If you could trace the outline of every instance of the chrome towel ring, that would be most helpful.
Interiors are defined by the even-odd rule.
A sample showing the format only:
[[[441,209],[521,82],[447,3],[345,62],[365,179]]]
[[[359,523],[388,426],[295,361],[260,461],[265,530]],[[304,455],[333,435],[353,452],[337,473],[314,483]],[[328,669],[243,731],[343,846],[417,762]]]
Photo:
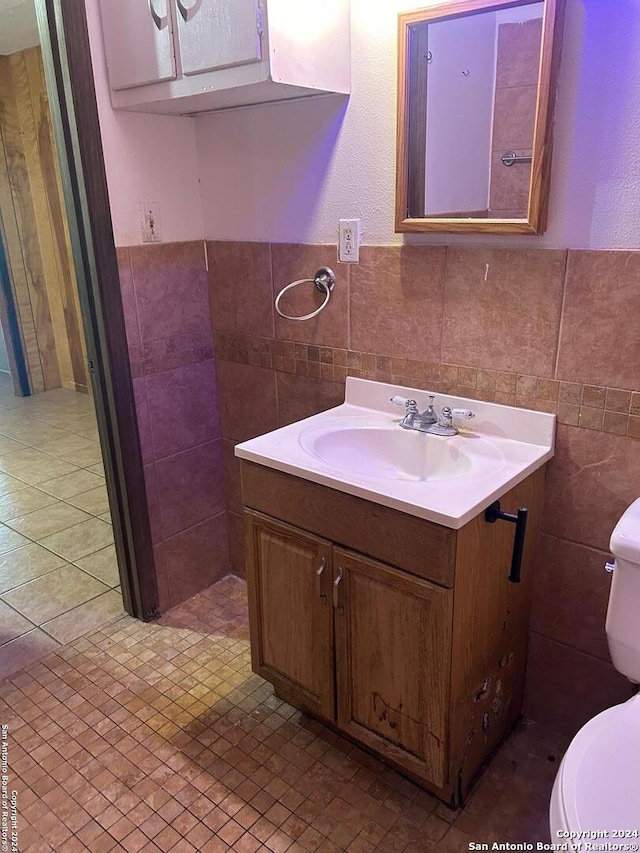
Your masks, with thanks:
[[[278,294],[275,301],[275,308],[278,314],[285,319],[296,321],[310,320],[320,314],[328,304],[330,299],[331,293],[335,285],[336,279],[335,273],[329,267],[321,267],[315,274],[314,279],[303,279],[295,281],[285,286]],[[285,314],[280,308],[280,302],[284,294],[288,291],[304,283],[313,283],[319,291],[326,294],[323,303],[314,311],[306,315],[296,317]]]

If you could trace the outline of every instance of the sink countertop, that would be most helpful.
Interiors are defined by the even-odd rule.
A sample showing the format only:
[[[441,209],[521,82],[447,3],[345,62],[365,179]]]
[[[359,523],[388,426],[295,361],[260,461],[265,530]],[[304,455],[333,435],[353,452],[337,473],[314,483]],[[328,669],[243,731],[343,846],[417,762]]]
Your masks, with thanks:
[[[429,392],[411,388],[348,377],[344,404],[237,445],[234,453],[240,458],[344,492],[457,530],[554,456],[555,415],[436,393],[436,411],[445,406],[470,409],[477,415],[472,421],[456,422],[461,432],[455,437],[439,437],[402,429],[399,424],[405,412],[390,402],[391,397],[398,395],[416,400],[421,411],[427,408]],[[372,464],[372,473],[367,472],[366,457],[360,455],[358,466],[336,464],[314,450],[317,437],[367,429],[386,435],[395,429],[423,455],[427,446],[439,457],[443,455],[466,460],[459,473],[440,476],[412,476],[401,471],[398,475],[376,474],[376,465]],[[392,440],[406,442],[392,434]],[[403,457],[411,456],[404,447]],[[446,442],[448,447],[433,443]]]

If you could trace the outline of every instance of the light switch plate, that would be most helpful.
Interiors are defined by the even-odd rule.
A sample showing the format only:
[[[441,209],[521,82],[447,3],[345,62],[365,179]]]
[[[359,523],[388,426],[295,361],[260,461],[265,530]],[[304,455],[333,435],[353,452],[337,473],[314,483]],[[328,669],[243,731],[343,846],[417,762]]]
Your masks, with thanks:
[[[159,203],[144,202],[139,205],[142,240],[144,242],[160,242],[162,239],[161,232],[159,208]]]

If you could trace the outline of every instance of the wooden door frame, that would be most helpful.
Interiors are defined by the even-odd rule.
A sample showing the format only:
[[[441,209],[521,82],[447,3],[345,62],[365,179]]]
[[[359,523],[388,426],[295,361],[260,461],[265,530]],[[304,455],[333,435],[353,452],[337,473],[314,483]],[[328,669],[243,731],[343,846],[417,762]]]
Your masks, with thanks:
[[[85,6],[80,0],[36,0],[36,6],[46,80],[55,135],[87,346],[88,359],[112,513],[115,545],[119,564],[124,604],[128,614],[144,620],[156,618],[158,611],[158,593],[142,461],[120,286],[93,75]]]

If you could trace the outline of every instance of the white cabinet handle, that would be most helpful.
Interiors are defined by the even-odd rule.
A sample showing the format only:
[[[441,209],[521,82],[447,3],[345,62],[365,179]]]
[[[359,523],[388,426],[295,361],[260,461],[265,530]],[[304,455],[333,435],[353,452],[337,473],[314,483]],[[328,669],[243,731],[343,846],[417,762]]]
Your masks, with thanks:
[[[148,0],[148,4],[150,13],[154,23],[158,30],[162,30],[167,26],[168,22],[168,15],[159,15],[155,8],[154,4],[154,0]]]
[[[195,17],[202,5],[202,0],[196,0],[192,6],[188,7],[183,0],[176,0],[178,9],[184,21],[187,22]]]

